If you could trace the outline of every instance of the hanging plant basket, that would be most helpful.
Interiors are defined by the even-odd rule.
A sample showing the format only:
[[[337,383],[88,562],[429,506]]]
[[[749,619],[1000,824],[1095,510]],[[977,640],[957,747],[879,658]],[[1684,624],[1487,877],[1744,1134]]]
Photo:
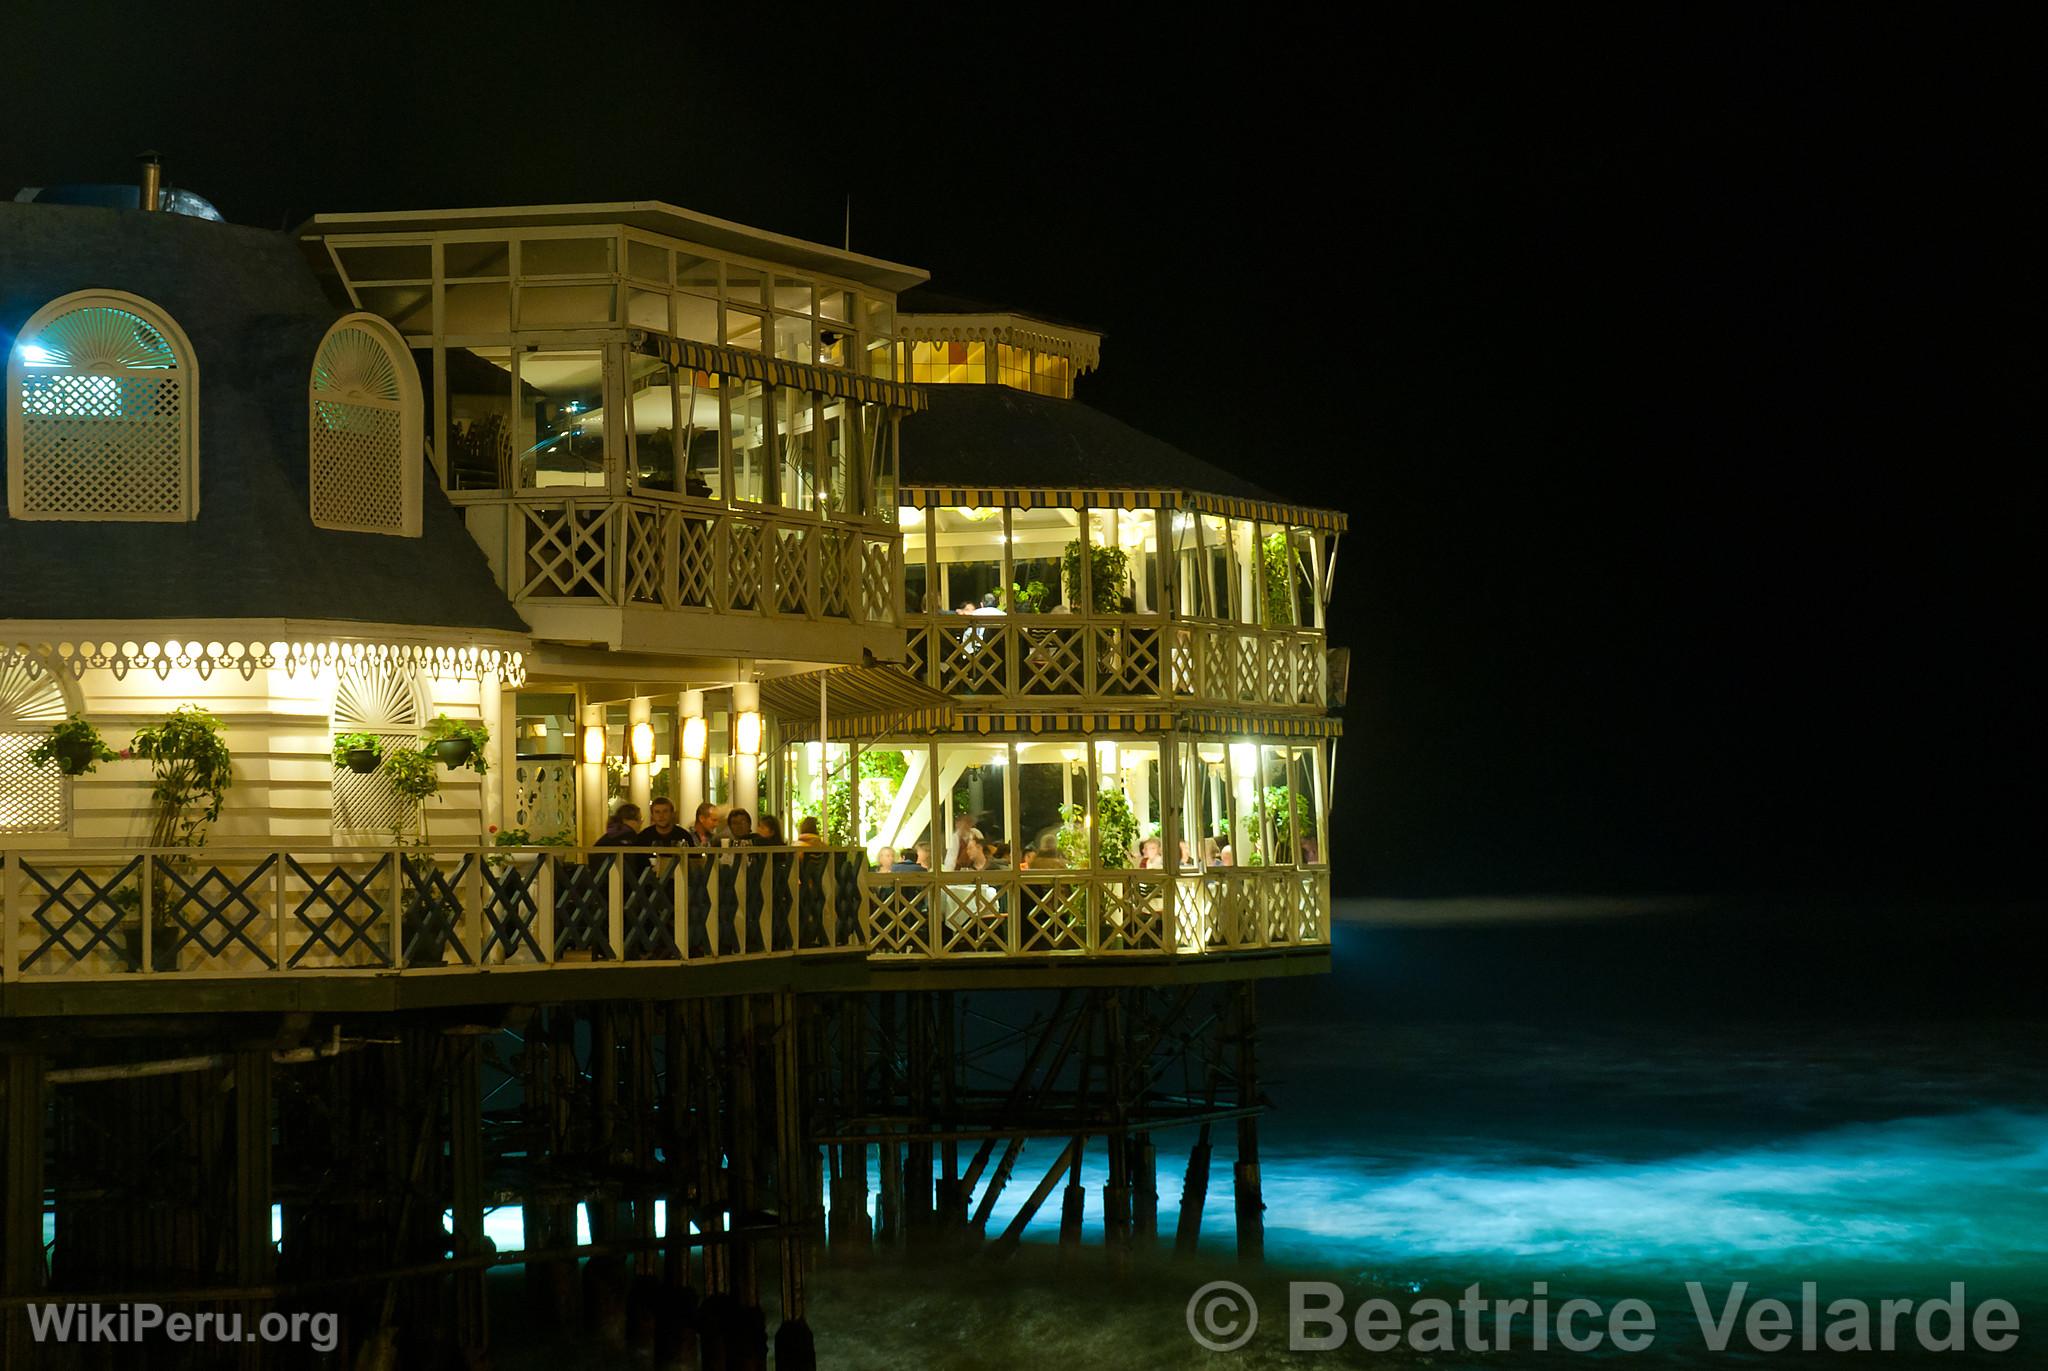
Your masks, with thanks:
[[[63,775],[75,777],[90,771],[98,759],[99,747],[90,739],[63,739],[54,741],[50,745],[50,751]]]
[[[470,738],[457,736],[443,739],[431,744],[431,750],[443,766],[449,769],[457,769],[467,765],[475,754],[475,745]]]
[[[348,769],[357,774],[366,775],[374,773],[381,764],[382,758],[378,750],[367,748],[348,749],[344,754],[344,762]]]

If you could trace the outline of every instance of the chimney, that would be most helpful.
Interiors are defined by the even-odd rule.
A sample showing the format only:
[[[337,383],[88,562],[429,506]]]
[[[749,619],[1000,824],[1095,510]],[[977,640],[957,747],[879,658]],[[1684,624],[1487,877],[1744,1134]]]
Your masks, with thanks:
[[[161,168],[158,154],[153,151],[148,151],[137,156],[141,166],[140,207],[144,212],[154,212],[160,210],[161,194]]]

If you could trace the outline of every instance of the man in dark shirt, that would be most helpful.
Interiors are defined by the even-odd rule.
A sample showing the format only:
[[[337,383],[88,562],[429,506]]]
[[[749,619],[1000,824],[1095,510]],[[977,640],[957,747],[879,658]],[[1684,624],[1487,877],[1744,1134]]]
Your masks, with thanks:
[[[757,845],[759,841],[758,835],[753,832],[752,817],[748,810],[736,806],[728,812],[726,823],[733,844],[737,846]]]
[[[657,797],[651,801],[649,808],[650,823],[637,834],[634,841],[636,846],[667,847],[697,845],[690,831],[677,826],[675,809],[671,801],[665,797]]]
[[[898,859],[889,870],[900,872],[921,872],[929,870],[930,852],[930,843],[921,841],[915,845],[914,856],[909,859]]]

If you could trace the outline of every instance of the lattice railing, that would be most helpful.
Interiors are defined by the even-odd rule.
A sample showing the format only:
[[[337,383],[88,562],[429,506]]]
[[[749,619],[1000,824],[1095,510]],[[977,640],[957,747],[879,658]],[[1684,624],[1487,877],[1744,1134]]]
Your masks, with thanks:
[[[545,966],[570,962],[698,962],[773,955],[859,951],[870,938],[869,902],[859,883],[866,857],[858,848],[671,850],[643,855],[606,849],[406,848],[161,851],[104,854],[9,852],[0,861],[0,970],[8,980],[130,976],[255,977],[356,972],[464,973],[502,966]]]
[[[566,599],[605,604],[770,614],[796,618],[820,617],[874,624],[897,623],[894,538],[833,522],[782,515],[771,510],[739,512],[640,497],[611,498],[586,495],[563,498],[460,496],[462,505],[505,506],[514,536],[509,589],[515,599]]]
[[[1328,876],[1321,868],[1219,868],[1204,872],[1050,870],[929,873],[871,872],[862,877],[872,906],[870,957],[877,960],[985,960],[1044,957],[1188,956],[1274,948],[1327,946],[1329,925]]]

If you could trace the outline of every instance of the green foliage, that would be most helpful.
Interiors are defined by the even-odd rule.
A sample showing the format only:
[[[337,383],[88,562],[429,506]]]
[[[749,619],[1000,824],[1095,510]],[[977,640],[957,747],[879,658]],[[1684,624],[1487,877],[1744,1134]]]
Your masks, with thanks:
[[[1044,605],[1051,592],[1047,583],[1039,579],[1032,579],[1021,584],[1012,582],[1010,597],[1013,610],[1020,613],[1037,614],[1043,612]]]
[[[1120,613],[1130,577],[1129,557],[1121,548],[1098,545],[1089,547],[1093,613],[1111,615]],[[1077,539],[1067,542],[1062,554],[1061,573],[1068,603],[1072,604],[1078,599],[1081,589],[1081,542]]]
[[[480,775],[487,774],[489,768],[484,752],[491,736],[488,728],[480,723],[454,720],[445,714],[439,714],[427,727],[423,736],[423,744],[429,750],[438,743],[460,739],[467,740],[471,745],[471,754],[464,766]]]
[[[73,715],[51,727],[47,736],[30,750],[27,760],[39,768],[58,761],[59,750],[70,751],[77,748],[85,753],[86,760],[78,770],[67,774],[85,774],[94,771],[99,762],[117,760],[117,754],[108,746],[95,726],[77,715]]]
[[[1262,798],[1255,808],[1270,818],[1276,851],[1290,854],[1294,853],[1293,838],[1296,831],[1312,834],[1313,820],[1307,795],[1291,792],[1285,785],[1269,785],[1264,789]]]
[[[869,749],[860,754],[860,776],[864,779],[877,778],[886,780],[892,784],[900,784],[907,774],[908,760],[903,752],[895,750]]]
[[[397,748],[390,751],[384,759],[383,771],[394,793],[409,800],[415,807],[437,794],[440,781],[437,760],[429,753],[420,749]]]
[[[154,775],[151,847],[204,846],[207,827],[218,819],[232,780],[232,759],[220,721],[191,703],[181,706],[159,724],[138,730],[131,741],[131,752],[151,763]]]
[[[525,828],[514,827],[496,830],[493,839],[494,845],[502,847],[565,847],[573,845],[569,838],[558,834],[536,838]]]
[[[1098,830],[1101,867],[1105,869],[1130,869],[1135,861],[1134,850],[1140,835],[1138,821],[1124,793],[1115,787],[1098,791],[1096,798],[1096,822]],[[1058,809],[1062,824],[1056,835],[1058,849],[1071,867],[1091,866],[1084,807],[1077,804],[1064,804]]]
[[[1105,788],[1096,795],[1096,819],[1102,867],[1113,869],[1128,869],[1135,863],[1134,852],[1140,835],[1138,822],[1125,794],[1120,788]]]
[[[1293,593],[1293,561],[1284,532],[1277,532],[1264,539],[1261,549],[1262,579],[1261,624],[1266,627],[1292,626],[1294,616]]]
[[[333,762],[336,768],[342,768],[348,765],[350,752],[362,750],[373,752],[381,761],[384,751],[384,743],[378,736],[366,733],[357,732],[338,735],[333,742]]]

